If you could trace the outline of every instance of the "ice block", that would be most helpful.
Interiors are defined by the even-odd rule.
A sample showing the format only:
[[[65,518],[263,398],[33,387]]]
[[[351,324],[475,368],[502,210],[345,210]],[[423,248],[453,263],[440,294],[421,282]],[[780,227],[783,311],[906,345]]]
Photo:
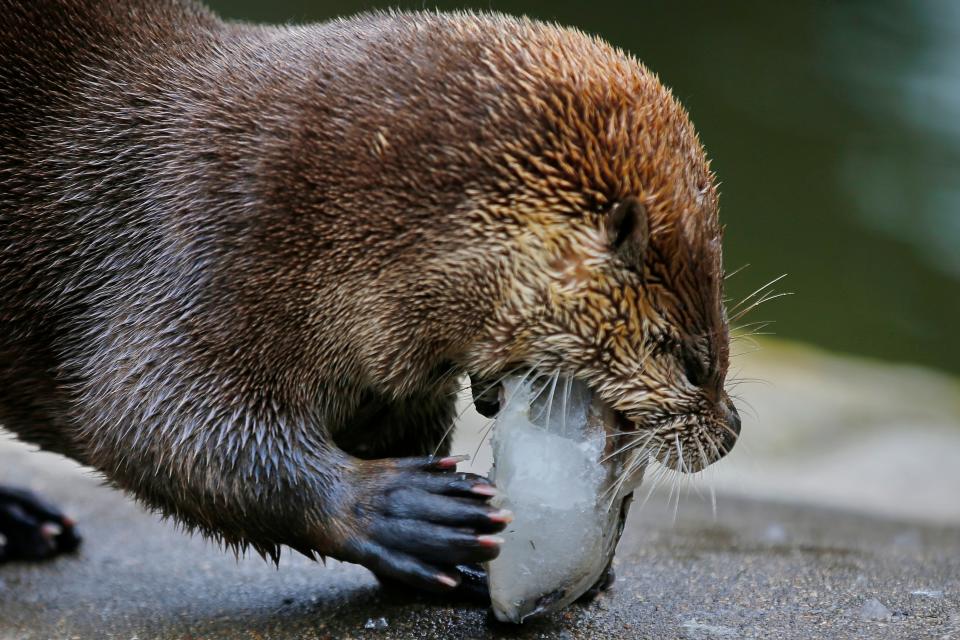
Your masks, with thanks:
[[[643,467],[635,468],[631,477],[614,489],[615,482],[626,469],[623,457],[637,452],[612,455],[619,440],[614,414],[582,383],[571,378],[541,378],[514,376],[503,381],[500,410],[493,428],[492,443],[494,462],[492,477],[500,492],[493,504],[512,510],[515,518],[502,534],[505,539],[499,557],[487,565],[493,611],[499,620],[519,623],[530,617],[563,607],[582,595],[601,577],[613,555],[632,492],[642,478]]]

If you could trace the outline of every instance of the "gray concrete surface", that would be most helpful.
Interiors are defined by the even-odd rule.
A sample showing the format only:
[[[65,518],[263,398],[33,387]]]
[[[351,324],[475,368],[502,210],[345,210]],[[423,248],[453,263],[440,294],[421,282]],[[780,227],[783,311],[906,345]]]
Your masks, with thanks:
[[[8,444],[0,447],[0,482],[21,479],[62,504],[79,519],[87,542],[78,556],[39,565],[0,565],[0,639],[168,639],[471,638],[960,638],[960,528],[914,524],[839,511],[720,496],[716,519],[708,502],[693,495],[682,500],[678,517],[662,495],[633,512],[617,557],[618,580],[613,590],[588,606],[575,606],[550,618],[516,629],[494,623],[483,608],[403,593],[384,593],[364,568],[332,562],[325,567],[294,556],[285,557],[278,570],[255,557],[238,560],[203,540],[182,534],[67,462]]]
[[[266,638],[681,638],[960,639],[960,382],[933,372],[840,357],[787,344],[764,341],[764,351],[737,360],[739,377],[771,381],[737,387],[744,401],[744,437],[731,456],[688,483],[705,494],[713,487],[719,495],[716,519],[707,500],[692,491],[681,500],[677,518],[665,495],[656,494],[642,510],[634,509],[617,557],[619,579],[613,590],[588,606],[575,606],[551,618],[517,629],[495,624],[482,607],[381,590],[366,569],[332,562],[325,567],[291,555],[283,559],[279,571],[256,557],[238,560],[207,542],[180,533],[61,457],[35,453],[0,436],[0,483],[21,483],[55,500],[78,518],[87,541],[78,556],[40,565],[0,565],[0,640]],[[455,452],[478,453],[467,469],[484,474],[490,465],[489,449],[480,446],[486,422],[467,408],[456,433]]]

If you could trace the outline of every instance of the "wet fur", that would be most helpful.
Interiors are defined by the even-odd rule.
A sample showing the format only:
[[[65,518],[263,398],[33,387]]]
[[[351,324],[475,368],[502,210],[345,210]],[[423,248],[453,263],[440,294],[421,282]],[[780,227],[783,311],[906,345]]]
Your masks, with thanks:
[[[225,23],[195,4],[170,0],[0,0],[0,423],[26,440],[82,461],[154,508],[219,539],[274,554],[281,543],[336,555],[339,542],[360,527],[348,507],[376,489],[389,465],[375,459],[433,453],[450,425],[461,373],[495,376],[517,362],[573,370],[624,413],[647,427],[687,414],[704,426],[718,421],[728,341],[721,301],[720,236],[713,179],[686,113],[650,72],[620,51],[573,30],[495,15],[409,13],[373,14],[312,26],[268,27]],[[635,265],[609,249],[605,223],[610,208],[628,196],[639,199],[649,220],[650,246]],[[711,383],[695,390],[685,383],[676,354],[686,348],[707,362]]]

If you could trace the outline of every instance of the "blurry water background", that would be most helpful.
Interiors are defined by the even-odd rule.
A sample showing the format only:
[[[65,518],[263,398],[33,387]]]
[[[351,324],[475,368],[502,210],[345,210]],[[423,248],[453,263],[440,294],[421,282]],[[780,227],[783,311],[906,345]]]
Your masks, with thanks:
[[[862,0],[793,2],[685,0],[633,0],[626,2],[489,1],[485,2],[429,2],[326,0],[210,0],[216,10],[231,18],[278,22],[316,21],[379,7],[495,10],[553,21],[597,34],[634,54],[658,74],[690,111],[721,182],[721,215],[727,227],[725,258],[728,272],[750,265],[727,281],[729,299],[735,302],[780,274],[788,274],[775,288],[795,294],[761,306],[744,321],[772,320],[778,341],[761,340],[762,351],[736,358],[733,373],[770,382],[736,386],[745,432],[732,456],[707,470],[708,482],[678,483],[766,497],[806,500],[894,515],[960,522],[960,387],[954,377],[960,370],[960,3],[953,0]],[[484,421],[466,407],[455,450],[472,452],[483,434]],[[474,469],[482,472],[490,459],[482,448]],[[750,343],[737,343],[737,351],[751,351]],[[783,339],[819,347],[793,347]]]

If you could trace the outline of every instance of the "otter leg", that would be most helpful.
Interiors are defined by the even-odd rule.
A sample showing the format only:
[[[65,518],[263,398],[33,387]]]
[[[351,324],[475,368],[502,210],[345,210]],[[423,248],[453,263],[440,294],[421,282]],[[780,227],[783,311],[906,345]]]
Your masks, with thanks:
[[[414,456],[449,455],[452,429],[456,413],[453,400],[460,380],[452,380],[447,388],[437,387],[435,391],[388,403],[381,398],[366,404],[378,408],[368,411],[369,415],[352,423],[352,432],[338,436],[338,443],[351,454],[363,457]],[[444,574],[453,577],[459,583],[454,591],[446,595],[473,601],[489,602],[486,572],[479,562],[470,564],[438,565]],[[481,519],[479,530],[486,532],[499,532],[510,519],[510,514],[485,507],[484,513],[494,514],[495,524]],[[376,571],[379,581],[387,588],[402,588],[409,591],[408,585]],[[468,500],[486,502],[487,494],[468,494]],[[454,492],[454,499],[464,500]],[[465,522],[465,526],[473,526],[472,522]],[[422,509],[427,510],[429,505],[423,504]]]
[[[3,543],[0,547],[0,561],[25,560],[40,560],[76,550],[81,541],[73,520],[63,514],[56,508],[29,491],[23,489],[0,486],[0,534],[3,538]]]
[[[504,528],[507,521],[502,511],[489,506],[487,502],[495,493],[493,486],[484,477],[454,471],[461,457],[438,458],[426,457],[401,459],[366,461],[372,468],[362,482],[363,497],[354,505],[350,517],[350,534],[340,541],[339,557],[365,565],[380,577],[431,590],[447,590],[461,585],[462,579],[455,566],[483,562],[497,557],[502,540],[495,534]]]

